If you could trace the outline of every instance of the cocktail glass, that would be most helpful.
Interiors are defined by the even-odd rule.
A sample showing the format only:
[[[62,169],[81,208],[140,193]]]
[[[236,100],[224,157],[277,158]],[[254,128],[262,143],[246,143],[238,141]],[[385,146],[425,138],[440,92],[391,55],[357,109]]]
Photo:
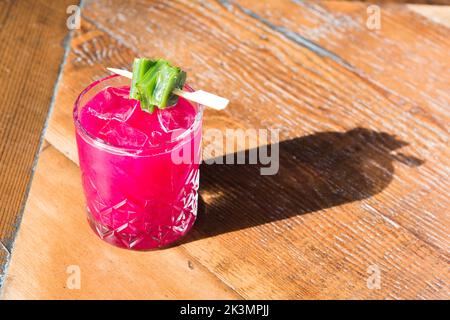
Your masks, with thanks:
[[[109,87],[122,88],[130,85],[130,80],[119,76],[113,75],[94,82],[85,89],[76,100],[73,113],[82,181],[86,201],[89,224],[98,236],[105,241],[116,246],[136,250],[145,250],[167,246],[185,235],[193,225],[197,214],[199,178],[199,163],[201,159],[201,138],[203,106],[191,103],[195,110],[195,119],[189,128],[178,132],[167,139],[151,145],[147,144],[139,148],[118,147],[106,142],[100,137],[92,134],[83,125],[80,116],[87,104],[101,91]],[[184,90],[193,90],[185,86]]]

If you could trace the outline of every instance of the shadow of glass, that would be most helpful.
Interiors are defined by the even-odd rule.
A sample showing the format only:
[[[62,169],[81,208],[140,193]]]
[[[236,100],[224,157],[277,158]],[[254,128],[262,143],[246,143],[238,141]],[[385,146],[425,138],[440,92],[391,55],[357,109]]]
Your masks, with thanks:
[[[277,174],[269,176],[260,175],[260,169],[264,165],[239,164],[201,164],[201,174],[198,219],[193,229],[184,240],[183,243],[284,219],[359,200],[368,198],[380,192],[390,184],[394,171],[393,161],[399,161],[413,168],[422,164],[423,160],[391,152],[408,144],[397,139],[392,135],[363,128],[357,128],[346,132],[323,132],[279,142],[279,170]],[[246,151],[246,161],[250,152]],[[225,163],[225,155],[222,160]]]

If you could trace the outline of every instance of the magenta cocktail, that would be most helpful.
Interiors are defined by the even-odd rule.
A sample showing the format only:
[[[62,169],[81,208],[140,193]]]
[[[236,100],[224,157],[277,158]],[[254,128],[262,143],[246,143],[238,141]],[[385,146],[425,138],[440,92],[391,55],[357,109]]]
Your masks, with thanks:
[[[199,184],[199,164],[201,156],[201,147],[202,107],[179,97],[176,106],[155,110],[152,114],[141,110],[139,101],[129,98],[130,80],[119,76],[110,76],[92,84],[82,92],[75,103],[74,118],[79,158],[83,187],[86,199],[89,223],[94,231],[104,240],[117,246],[138,250],[143,250],[165,246],[175,241],[187,233],[195,221],[197,212],[197,192]],[[184,90],[191,90],[185,86]]]

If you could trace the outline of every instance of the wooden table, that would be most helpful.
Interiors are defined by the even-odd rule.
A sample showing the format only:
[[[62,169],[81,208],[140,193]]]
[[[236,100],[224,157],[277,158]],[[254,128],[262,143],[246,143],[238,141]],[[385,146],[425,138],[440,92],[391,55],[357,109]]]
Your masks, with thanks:
[[[450,299],[449,250],[449,142],[450,74],[449,8],[410,6],[387,3],[381,6],[381,30],[369,30],[366,25],[368,3],[333,1],[321,2],[236,0],[232,1],[133,1],[132,5],[119,0],[84,1],[81,29],[72,33],[57,88],[53,110],[14,247],[2,295],[6,299],[33,298],[213,298],[236,299],[280,298],[299,299],[327,298]],[[129,68],[134,56],[163,56],[188,70],[190,85],[228,97],[233,102],[225,112],[206,111],[204,129],[213,128],[275,128],[280,129],[280,170],[276,176],[261,176],[255,165],[204,165],[201,170],[201,207],[195,228],[182,243],[170,249],[147,252],[133,252],[113,247],[99,240],[86,224],[72,119],[72,106],[78,93],[91,82],[106,75],[105,67]],[[81,287],[73,290],[68,282],[74,265],[81,273]],[[58,26],[65,22],[65,16],[60,13]],[[8,257],[11,247],[9,243],[4,251]]]

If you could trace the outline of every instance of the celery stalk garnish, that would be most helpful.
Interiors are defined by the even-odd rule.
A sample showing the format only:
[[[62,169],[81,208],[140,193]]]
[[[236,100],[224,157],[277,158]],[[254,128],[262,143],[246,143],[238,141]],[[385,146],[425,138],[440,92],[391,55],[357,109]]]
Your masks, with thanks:
[[[142,79],[145,74],[150,68],[151,66],[155,64],[155,61],[154,61],[147,59],[135,59],[133,63],[133,72],[132,83],[130,91],[130,98],[132,98],[138,100],[140,99],[138,91],[136,87],[136,84],[138,80]]]
[[[150,113],[154,111],[155,106],[161,109],[165,108],[169,105],[174,105],[177,101],[178,97],[172,93],[175,88],[182,90],[186,77],[186,73],[177,67],[171,66],[169,62],[163,59],[155,60],[151,60],[144,58],[134,59],[133,68],[133,72],[132,85],[130,91],[130,98],[140,100],[141,104],[141,109]]]

